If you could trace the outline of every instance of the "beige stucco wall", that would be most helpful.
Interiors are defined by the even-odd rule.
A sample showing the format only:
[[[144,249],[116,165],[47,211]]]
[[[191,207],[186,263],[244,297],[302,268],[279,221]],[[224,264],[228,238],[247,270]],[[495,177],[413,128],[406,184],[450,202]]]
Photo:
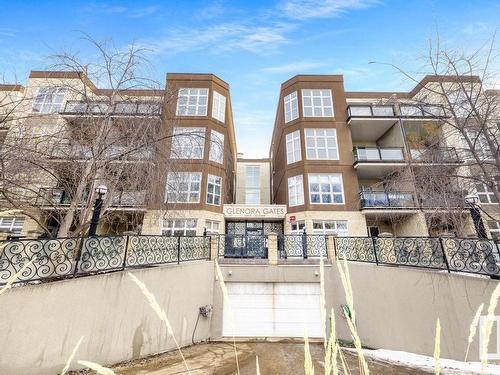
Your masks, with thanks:
[[[367,230],[365,217],[360,211],[304,211],[286,215],[284,231],[286,235],[291,231],[289,217],[291,216],[295,216],[297,221],[305,220],[306,232],[312,235],[313,231],[313,220],[347,220],[348,232],[349,236],[367,236]]]
[[[421,212],[416,212],[416,213],[401,217],[393,221],[393,234],[397,237],[427,236],[429,235],[425,217],[425,214]]]
[[[204,229],[206,226],[206,220],[216,221],[220,222],[219,227],[220,233],[224,233],[225,228],[224,221],[224,214],[203,210],[170,210],[166,211],[154,210],[149,210],[144,215],[144,217],[141,234],[146,235],[161,235],[161,225],[160,223],[162,219],[197,219],[197,230],[196,228],[197,235],[203,235]]]
[[[441,357],[463,360],[465,354],[470,325],[478,306],[483,302],[487,308],[492,292],[499,281],[462,274],[456,275],[442,272],[419,270],[410,268],[378,266],[364,263],[349,262],[349,272],[353,291],[358,333],[364,346],[411,352],[433,356],[436,319],[440,317],[441,329]],[[277,266],[231,265],[220,265],[226,282],[319,282],[319,266],[281,265]],[[338,337],[348,341],[352,341],[345,318],[343,318],[341,305],[345,303],[345,294],[336,264],[325,266],[325,289],[326,311],[335,310]],[[219,337],[222,333],[222,295],[217,285],[214,290],[214,310],[211,329],[212,337]],[[477,336],[470,349],[469,360],[478,360],[478,339]],[[494,350],[493,342],[490,351]],[[499,306],[496,313],[500,314]]]
[[[0,374],[33,375],[55,374],[60,372],[80,337],[84,337],[73,362],[73,369],[77,360],[90,360],[104,365],[174,349],[174,341],[168,335],[164,324],[159,320],[138,288],[124,272],[93,276],[39,285],[26,286],[12,289],[0,296],[0,349]],[[189,263],[130,271],[147,285],[167,314],[176,338],[182,346],[189,345],[200,306],[212,303],[214,272],[213,263],[207,260]],[[209,335],[209,320],[200,318],[196,332],[196,341],[205,340]]]
[[[242,161],[238,160],[237,164],[236,183],[236,204],[246,204],[245,198],[246,166],[260,166],[260,204],[270,204],[271,199],[270,194],[270,183],[271,179],[270,172],[270,162],[266,161],[262,162],[258,161]]]

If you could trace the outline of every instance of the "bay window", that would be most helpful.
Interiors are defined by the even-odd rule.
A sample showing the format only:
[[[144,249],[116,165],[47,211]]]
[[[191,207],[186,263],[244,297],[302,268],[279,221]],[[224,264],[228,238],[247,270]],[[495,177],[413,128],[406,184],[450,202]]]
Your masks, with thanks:
[[[342,174],[308,174],[309,190],[310,204],[344,204],[344,199],[342,178]]]
[[[311,89],[302,89],[302,95],[303,113],[304,117],[333,117],[334,115],[331,90]]]
[[[178,97],[176,113],[177,116],[207,116],[208,92],[209,88],[180,88],[178,92]]]
[[[297,175],[299,176],[288,177],[288,203],[290,207],[295,206],[303,205],[304,203],[303,175]]]
[[[301,160],[301,149],[300,134],[300,130],[298,130],[293,132],[286,135],[286,143],[287,161],[287,165]]]

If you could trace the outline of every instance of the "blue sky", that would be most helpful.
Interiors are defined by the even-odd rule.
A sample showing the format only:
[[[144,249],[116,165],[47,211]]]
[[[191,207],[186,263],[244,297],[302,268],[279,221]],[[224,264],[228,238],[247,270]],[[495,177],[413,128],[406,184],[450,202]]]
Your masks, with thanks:
[[[112,39],[117,48],[135,42],[150,48],[149,58],[153,66],[152,77],[162,81],[166,72],[213,72],[230,84],[239,151],[247,157],[263,157],[267,156],[281,82],[298,73],[343,74],[347,90],[408,90],[413,86],[393,69],[381,64],[367,64],[371,61],[394,63],[412,72],[420,73],[421,57],[426,51],[428,41],[438,29],[441,39],[450,46],[472,49],[487,41],[499,24],[500,1],[431,0],[409,1],[372,0],[192,1],[125,1],[121,2],[47,1],[3,1],[0,5],[4,16],[0,25],[0,74],[8,81],[16,80],[24,82],[30,69],[44,69],[47,65],[46,56],[62,50],[78,51],[85,56],[78,43],[79,31],[87,32],[98,40]]]

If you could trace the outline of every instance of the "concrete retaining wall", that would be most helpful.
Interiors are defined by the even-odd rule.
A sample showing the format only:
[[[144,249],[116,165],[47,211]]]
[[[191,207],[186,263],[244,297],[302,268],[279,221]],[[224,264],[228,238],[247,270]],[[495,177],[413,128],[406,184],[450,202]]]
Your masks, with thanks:
[[[89,360],[106,365],[164,351],[175,349],[173,340],[167,337],[166,329],[151,309],[144,297],[126,274],[120,272],[109,274],[15,288],[4,293],[0,298],[0,374],[54,374],[61,370],[79,338],[85,336],[75,359]],[[487,306],[492,292],[499,281],[483,278],[406,268],[389,267],[350,262],[349,267],[354,296],[358,330],[363,344],[370,347],[400,350],[429,355],[433,355],[435,322],[437,317],[441,319],[442,332],[441,357],[463,360],[470,323],[478,306],[483,303]],[[222,295],[215,276],[213,261],[199,261],[133,271],[150,288],[166,311],[180,345],[189,345],[200,305],[214,304],[214,311],[211,319],[200,318],[195,341],[220,338],[222,334]],[[244,265],[226,264],[221,266],[226,282],[319,282],[318,265]],[[339,337],[350,341],[350,335],[341,311],[341,305],[346,303],[336,264],[325,265],[326,299],[327,309],[335,309]],[[470,360],[478,360],[477,336],[469,355]]]
[[[174,349],[174,341],[168,337],[165,326],[159,320],[138,288],[124,272],[15,288],[0,296],[0,374],[55,374],[60,372],[79,338],[85,336],[75,359],[90,360],[104,365]],[[148,286],[167,313],[177,339],[183,345],[189,345],[200,306],[213,303],[214,262],[199,261],[195,262],[131,271]],[[208,339],[210,325],[208,319],[200,318],[196,334],[196,341]]]

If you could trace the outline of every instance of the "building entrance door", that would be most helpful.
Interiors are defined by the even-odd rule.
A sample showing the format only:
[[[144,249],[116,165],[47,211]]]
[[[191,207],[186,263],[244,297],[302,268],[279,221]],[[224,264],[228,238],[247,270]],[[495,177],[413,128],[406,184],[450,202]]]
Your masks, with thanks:
[[[271,232],[281,234],[283,225],[281,222],[247,221],[226,221],[225,249],[225,257],[250,258],[267,258],[267,234]]]

